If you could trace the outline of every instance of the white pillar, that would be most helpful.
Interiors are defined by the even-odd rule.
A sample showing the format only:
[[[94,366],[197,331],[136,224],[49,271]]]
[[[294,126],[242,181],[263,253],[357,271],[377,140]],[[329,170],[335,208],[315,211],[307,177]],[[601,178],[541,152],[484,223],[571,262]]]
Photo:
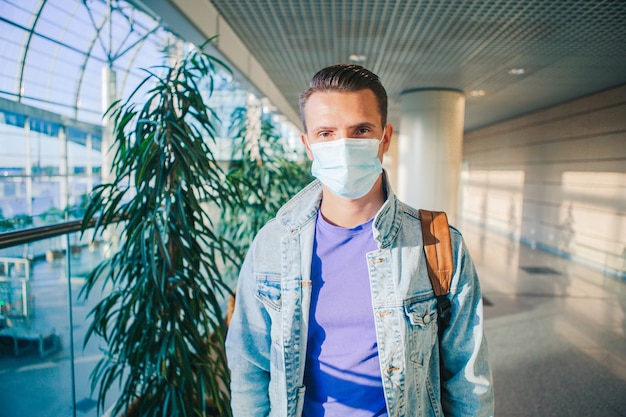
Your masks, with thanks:
[[[87,193],[90,193],[92,189],[94,184],[93,177],[93,150],[92,133],[87,133],[86,144],[85,143],[86,151],[86,176],[87,182],[86,187],[87,189]]]
[[[60,194],[59,207],[63,212],[69,205],[70,186],[69,181],[69,172],[68,149],[68,142],[65,128],[64,126],[59,129],[58,135],[60,152],[59,171]],[[66,220],[68,219],[64,216]]]
[[[246,148],[251,150],[251,154],[254,159],[258,161],[260,160],[260,153],[259,142],[261,133],[262,115],[262,103],[257,97],[250,93],[249,93],[247,98],[246,109],[246,132],[245,143]]]
[[[401,117],[398,148],[398,197],[413,207],[447,212],[450,223],[456,223],[462,154],[465,97],[461,91],[447,89],[419,89],[406,91],[401,94]]]
[[[114,180],[113,165],[113,160],[116,150],[114,146],[113,120],[110,114],[103,118],[103,128],[101,146],[102,163],[101,166],[101,174],[102,184],[110,183]],[[111,104],[115,101],[117,96],[116,83],[116,72],[109,66],[104,66],[102,73],[102,95],[103,113],[107,110]],[[119,241],[121,234],[120,227],[122,226],[118,223],[113,225],[109,225],[102,235],[106,243],[105,252],[105,256],[109,256],[114,253]]]
[[[33,169],[32,171],[33,159],[31,145],[31,140],[30,121],[27,116],[26,122],[24,126],[24,132],[26,143],[26,165],[25,170],[26,186],[27,214],[32,217],[33,213]]]
[[[101,176],[103,183],[111,182],[113,178],[112,169],[112,163],[115,150],[111,148],[114,142],[113,133],[113,121],[108,114],[103,120],[103,130],[101,148],[102,155]],[[104,66],[102,73],[102,97],[103,113],[108,109],[111,104],[115,101],[117,96],[116,89],[116,72],[111,68]]]

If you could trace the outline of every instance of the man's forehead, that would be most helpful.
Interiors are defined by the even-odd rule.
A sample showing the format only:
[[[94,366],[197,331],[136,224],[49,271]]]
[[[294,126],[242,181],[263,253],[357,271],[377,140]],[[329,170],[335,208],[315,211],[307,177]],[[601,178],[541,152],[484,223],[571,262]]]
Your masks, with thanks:
[[[381,116],[377,101],[375,96],[371,90],[360,90],[355,92],[349,91],[321,91],[313,93],[309,98],[304,107],[304,115],[307,120],[312,119],[344,119],[345,117],[356,118],[349,123],[355,124],[363,122],[376,123],[378,118]],[[325,123],[320,120],[319,123]]]
[[[319,114],[319,112],[327,111],[333,114],[337,112],[355,114],[359,113],[363,114],[367,114],[371,116],[380,114],[376,97],[371,90],[347,91],[336,91],[317,91],[310,96],[303,109],[305,113]]]

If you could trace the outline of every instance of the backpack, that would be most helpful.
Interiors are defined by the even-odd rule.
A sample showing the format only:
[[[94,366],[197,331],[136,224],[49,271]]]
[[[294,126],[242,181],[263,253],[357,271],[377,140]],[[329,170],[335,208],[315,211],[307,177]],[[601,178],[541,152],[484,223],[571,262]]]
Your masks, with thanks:
[[[426,256],[428,273],[434,293],[437,299],[438,320],[439,336],[449,324],[451,304],[448,298],[453,271],[453,259],[449,227],[446,213],[442,212],[423,210],[419,210],[421,220],[424,251]]]

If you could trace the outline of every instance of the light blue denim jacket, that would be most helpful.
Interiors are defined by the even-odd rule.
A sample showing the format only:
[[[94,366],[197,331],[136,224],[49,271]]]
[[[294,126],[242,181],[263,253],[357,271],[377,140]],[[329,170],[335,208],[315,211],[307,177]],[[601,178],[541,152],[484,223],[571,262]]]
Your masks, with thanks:
[[[388,198],[375,217],[372,230],[379,249],[367,254],[380,364],[386,402],[390,417],[451,416],[493,416],[493,389],[483,329],[482,299],[477,275],[460,233],[450,227],[455,266],[449,298],[452,304],[450,323],[439,340],[438,335],[436,301],[427,273],[418,211],[399,201],[386,184]],[[258,234],[250,248],[239,276],[235,309],[226,340],[226,349],[231,375],[232,408],[235,417],[301,417],[304,398],[303,374],[308,330],[311,289],[310,273],[316,216],[321,200],[321,185],[317,179],[290,200]]]

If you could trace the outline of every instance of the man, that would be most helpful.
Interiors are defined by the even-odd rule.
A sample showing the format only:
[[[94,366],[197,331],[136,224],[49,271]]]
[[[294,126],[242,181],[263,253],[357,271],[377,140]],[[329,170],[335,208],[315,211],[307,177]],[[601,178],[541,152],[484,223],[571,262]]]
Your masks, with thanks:
[[[318,178],[288,202],[256,236],[240,272],[236,303],[226,342],[231,378],[232,404],[235,417],[266,416],[486,416],[493,416],[493,393],[483,329],[482,304],[477,274],[458,230],[450,228],[455,266],[449,298],[452,306],[449,324],[438,337],[437,304],[427,272],[418,211],[400,202],[392,192],[381,167],[383,154],[388,151],[393,129],[387,122],[387,95],[377,75],[357,65],[336,65],[320,70],[299,100],[304,132],[301,138],[312,161],[312,174]]]

